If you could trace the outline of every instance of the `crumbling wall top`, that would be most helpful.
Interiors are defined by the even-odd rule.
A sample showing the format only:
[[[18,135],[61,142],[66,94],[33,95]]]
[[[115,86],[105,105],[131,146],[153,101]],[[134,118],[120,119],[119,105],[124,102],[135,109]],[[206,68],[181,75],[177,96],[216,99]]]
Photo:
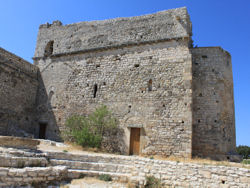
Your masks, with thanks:
[[[152,14],[141,16],[122,18],[118,18],[100,21],[82,22],[66,25],[63,26],[60,21],[56,21],[51,24],[40,25],[37,41],[37,44],[34,58],[43,57],[46,46],[50,41],[53,41],[53,54],[58,54],[74,52],[84,50],[88,50],[105,47],[106,48],[117,46],[128,45],[156,41],[168,40],[173,39],[189,37],[192,35],[192,31],[191,24],[187,10],[185,7],[159,12]]]
[[[0,59],[1,63],[5,64],[15,69],[17,69],[26,73],[30,76],[34,77],[35,78],[37,77],[38,67],[34,65],[33,65],[27,61],[16,55],[0,47]]]

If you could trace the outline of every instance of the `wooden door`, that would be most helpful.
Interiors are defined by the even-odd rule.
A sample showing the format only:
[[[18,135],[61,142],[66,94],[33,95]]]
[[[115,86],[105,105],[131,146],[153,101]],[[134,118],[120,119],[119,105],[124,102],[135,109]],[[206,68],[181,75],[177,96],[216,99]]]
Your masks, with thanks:
[[[46,132],[46,128],[47,124],[45,123],[40,123],[39,134],[39,139],[45,139]]]
[[[139,155],[140,147],[140,128],[131,128],[130,143],[130,153],[128,154],[133,155]]]

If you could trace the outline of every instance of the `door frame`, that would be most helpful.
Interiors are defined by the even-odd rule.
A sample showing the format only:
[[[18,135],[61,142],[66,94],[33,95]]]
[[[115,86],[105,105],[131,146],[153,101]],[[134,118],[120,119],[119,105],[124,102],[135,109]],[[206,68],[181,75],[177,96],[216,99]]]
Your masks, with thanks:
[[[135,127],[131,127],[130,129],[130,133],[129,148],[129,155],[138,155],[136,154],[133,153],[134,149],[132,152],[133,143],[132,145],[132,136],[133,132],[132,134],[133,130],[137,129],[138,131],[139,129],[139,141],[138,156],[139,154],[140,156],[141,142],[141,128]]]
[[[43,122],[40,122],[39,125],[39,136],[38,134],[39,139],[46,139],[46,131],[48,124]],[[41,133],[44,132],[43,134]]]

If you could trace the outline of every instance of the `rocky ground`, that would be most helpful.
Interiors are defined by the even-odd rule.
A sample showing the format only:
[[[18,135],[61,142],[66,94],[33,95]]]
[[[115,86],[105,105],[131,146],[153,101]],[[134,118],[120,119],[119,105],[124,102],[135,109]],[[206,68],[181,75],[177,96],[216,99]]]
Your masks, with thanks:
[[[0,187],[30,187],[40,188],[48,187],[53,188],[104,187],[135,187],[136,184],[143,188],[147,181],[147,177],[151,176],[161,181],[161,183],[168,187],[246,187],[250,187],[250,165],[245,165],[237,163],[210,161],[212,160],[194,159],[184,160],[173,158],[160,158],[156,156],[147,157],[145,156],[128,156],[102,153],[98,153],[99,151],[93,150],[83,151],[83,149],[77,146],[45,140],[39,140],[40,145],[36,145],[38,140],[24,140],[21,138],[0,138]],[[111,176],[113,181],[102,181],[98,179],[102,176]]]

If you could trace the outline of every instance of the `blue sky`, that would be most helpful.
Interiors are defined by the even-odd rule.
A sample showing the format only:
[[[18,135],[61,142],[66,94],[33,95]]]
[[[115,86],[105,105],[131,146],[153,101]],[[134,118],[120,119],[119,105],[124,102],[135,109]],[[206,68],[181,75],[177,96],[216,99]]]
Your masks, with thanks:
[[[237,145],[246,145],[250,146],[250,0],[1,0],[0,9],[0,46],[18,55],[31,62],[34,52],[39,25],[47,22],[51,23],[54,20],[60,20],[64,24],[68,24],[82,21],[99,20],[120,17],[134,16],[152,13],[163,10],[186,6],[190,15],[193,26],[193,36],[194,44],[200,46],[221,46],[232,54],[234,86],[236,125],[236,135]]]

